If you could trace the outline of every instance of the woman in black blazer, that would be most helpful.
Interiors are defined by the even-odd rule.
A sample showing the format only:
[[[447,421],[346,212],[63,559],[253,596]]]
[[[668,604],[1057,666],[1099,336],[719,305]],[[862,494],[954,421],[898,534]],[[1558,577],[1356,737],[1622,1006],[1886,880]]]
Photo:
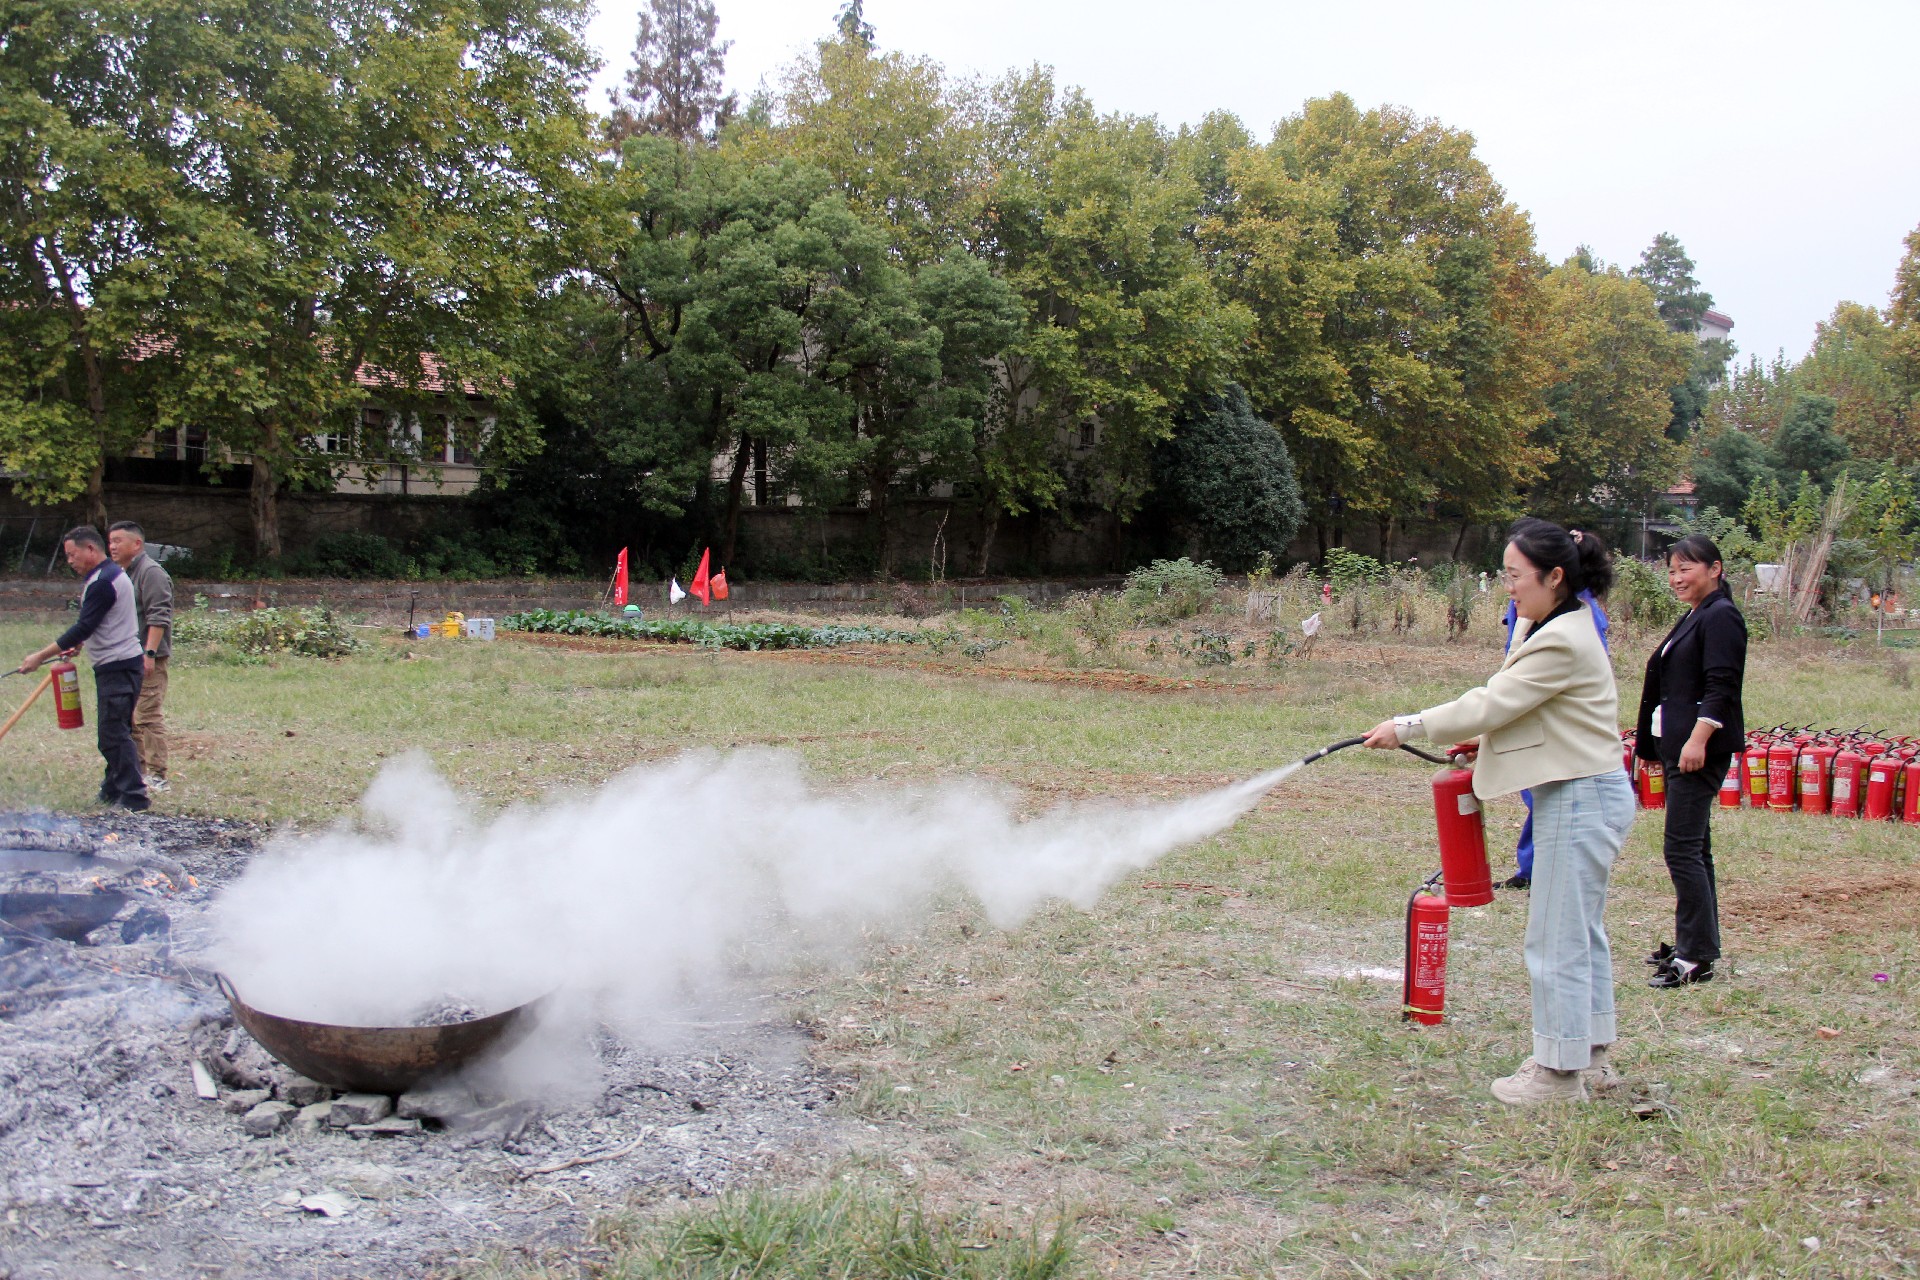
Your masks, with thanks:
[[[1668,988],[1709,981],[1721,953],[1715,876],[1709,829],[1711,811],[1734,754],[1745,745],[1741,697],[1747,636],[1745,621],[1726,586],[1719,548],[1703,535],[1690,535],[1668,549],[1669,586],[1690,609],[1649,659],[1639,713],[1636,755],[1662,763],[1666,771],[1665,858],[1676,893],[1675,937],[1672,945],[1662,944],[1647,960],[1657,967],[1650,986]]]

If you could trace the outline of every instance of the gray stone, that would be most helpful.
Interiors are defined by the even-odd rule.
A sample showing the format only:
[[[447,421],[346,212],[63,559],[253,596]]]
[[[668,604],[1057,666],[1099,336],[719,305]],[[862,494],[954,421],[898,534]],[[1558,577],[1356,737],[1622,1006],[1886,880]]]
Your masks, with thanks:
[[[321,1101],[303,1106],[294,1120],[294,1127],[298,1132],[311,1133],[328,1124],[333,1104],[329,1101]]]
[[[265,1137],[277,1133],[295,1113],[296,1109],[286,1103],[277,1101],[265,1101],[251,1108],[242,1118],[242,1127],[250,1136]]]
[[[279,1097],[295,1106],[302,1108],[329,1100],[334,1095],[331,1088],[301,1075],[291,1075],[279,1088]]]
[[[244,1114],[271,1098],[271,1090],[264,1088],[231,1091],[224,1097],[223,1104],[224,1110],[231,1114]]]
[[[377,1094],[349,1093],[333,1099],[328,1121],[331,1126],[338,1128],[375,1123],[392,1113],[392,1100],[385,1095]]]
[[[450,1122],[481,1109],[481,1104],[469,1089],[457,1085],[441,1084],[417,1088],[399,1097],[396,1104],[396,1111],[399,1116],[407,1118],[425,1118]]]
[[[380,1137],[422,1134],[421,1120],[414,1118],[405,1118],[390,1116],[373,1123],[348,1125],[346,1130],[350,1135],[362,1137]]]

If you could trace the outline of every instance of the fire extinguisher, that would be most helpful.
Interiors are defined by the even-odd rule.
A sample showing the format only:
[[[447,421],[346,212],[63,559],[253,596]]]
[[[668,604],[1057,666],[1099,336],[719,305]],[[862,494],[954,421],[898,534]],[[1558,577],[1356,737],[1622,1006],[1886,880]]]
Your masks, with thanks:
[[[1481,807],[1472,787],[1473,771],[1449,765],[1433,775],[1432,786],[1445,897],[1449,905],[1466,907],[1487,905],[1494,899]]]
[[[1903,770],[1905,785],[1905,796],[1903,819],[1906,824],[1920,824],[1920,757],[1907,762]]]
[[[1762,737],[1756,739],[1742,754],[1746,769],[1748,804],[1756,809],[1765,807],[1768,795],[1768,764],[1771,741]]]
[[[1866,757],[1854,747],[1850,746],[1837,753],[1834,763],[1830,809],[1831,817],[1858,817],[1866,773]]]
[[[1719,805],[1723,808],[1740,808],[1745,784],[1745,766],[1742,756],[1737,753],[1731,759],[1727,773],[1722,782],[1719,793]]]
[[[1403,980],[1403,1019],[1426,1025],[1438,1025],[1444,1020],[1446,967],[1449,927],[1449,900],[1434,886],[1442,876],[1437,872],[1413,892],[1409,899],[1406,916],[1406,961]]]
[[[1803,749],[1799,756],[1798,775],[1800,806],[1803,812],[1810,814],[1824,814],[1829,810],[1832,778],[1832,763],[1838,753],[1834,747],[1823,745],[1812,745]]]
[[[1798,753],[1796,745],[1788,738],[1773,743],[1768,756],[1768,807],[1776,811],[1791,811],[1794,807],[1794,772]]]
[[[85,726],[77,670],[74,664],[63,660],[53,663],[48,667],[54,694],[54,706],[58,727],[63,730],[76,730]]]
[[[1873,759],[1869,767],[1863,812],[1865,818],[1871,820],[1884,820],[1893,816],[1895,778],[1902,762],[1890,754],[1883,754]]]
[[[1666,789],[1663,761],[1642,759],[1639,762],[1638,795],[1642,809],[1664,809],[1666,804]]]

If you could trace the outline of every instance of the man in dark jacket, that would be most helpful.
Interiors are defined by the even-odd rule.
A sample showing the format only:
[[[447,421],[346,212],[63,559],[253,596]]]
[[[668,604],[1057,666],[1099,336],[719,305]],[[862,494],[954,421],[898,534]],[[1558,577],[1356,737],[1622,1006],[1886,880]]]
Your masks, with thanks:
[[[144,646],[144,676],[131,727],[146,787],[151,794],[170,790],[167,778],[168,753],[163,704],[167,687],[174,588],[169,573],[145,551],[144,533],[139,523],[121,520],[110,527],[107,540],[110,555],[134,583],[139,632]]]
[[[136,811],[147,810],[149,802],[131,733],[133,713],[143,681],[144,659],[138,631],[134,586],[125,573],[109,559],[104,539],[93,526],[79,526],[63,537],[63,551],[70,566],[83,580],[78,619],[52,643],[29,655],[17,669],[28,674],[55,656],[84,644],[94,671],[97,694],[97,743],[106,766],[98,801]]]

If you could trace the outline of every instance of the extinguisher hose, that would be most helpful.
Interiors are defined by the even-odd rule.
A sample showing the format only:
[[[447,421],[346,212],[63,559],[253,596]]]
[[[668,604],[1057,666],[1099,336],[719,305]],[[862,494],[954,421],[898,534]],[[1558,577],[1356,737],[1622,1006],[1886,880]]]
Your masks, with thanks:
[[[1299,763],[1303,765],[1310,764],[1336,752],[1365,743],[1366,738],[1362,736],[1344,739],[1328,745],[1304,757]],[[1402,743],[1400,749],[1428,762],[1445,765],[1451,762],[1445,757],[1428,753],[1410,745]]]

